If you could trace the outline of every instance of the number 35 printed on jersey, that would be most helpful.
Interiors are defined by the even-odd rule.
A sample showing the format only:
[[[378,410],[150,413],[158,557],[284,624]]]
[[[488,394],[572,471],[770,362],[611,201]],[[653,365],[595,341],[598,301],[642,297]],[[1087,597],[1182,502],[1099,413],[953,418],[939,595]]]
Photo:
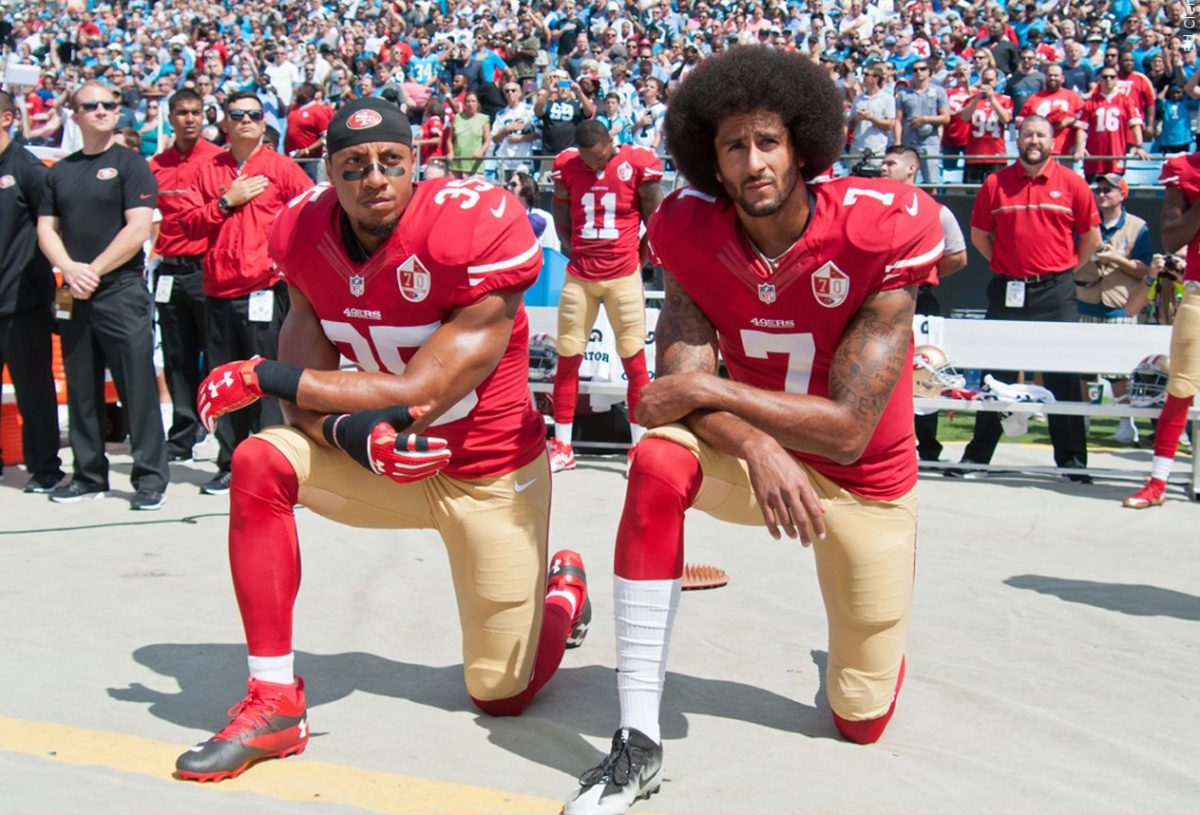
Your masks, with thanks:
[[[415,350],[421,347],[442,324],[438,322],[415,326],[395,326],[373,325],[369,327],[369,338],[360,333],[353,325],[342,321],[322,320],[321,324],[326,337],[336,345],[343,355],[357,364],[365,372],[380,372],[380,362],[386,371],[398,375],[405,371],[406,364],[401,356],[401,349]],[[471,391],[451,407],[430,426],[444,425],[467,417],[479,402],[476,391]]]

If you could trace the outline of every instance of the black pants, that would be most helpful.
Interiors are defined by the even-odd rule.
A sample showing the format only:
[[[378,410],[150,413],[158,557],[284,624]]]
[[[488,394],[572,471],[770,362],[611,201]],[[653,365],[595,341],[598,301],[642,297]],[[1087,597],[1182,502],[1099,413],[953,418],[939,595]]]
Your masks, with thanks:
[[[923,415],[914,415],[914,425],[919,459],[923,461],[938,461],[943,447],[937,439],[939,411]],[[916,306],[917,315],[936,316],[941,314],[940,304],[933,292],[933,286],[922,286],[919,290]]]
[[[167,435],[167,454],[190,457],[193,445],[204,438],[205,432],[200,423],[196,407],[196,392],[207,371],[205,362],[206,306],[200,262],[197,258],[193,263],[163,263],[158,268],[157,277],[170,276],[174,279],[169,302],[156,304],[161,332],[165,380],[173,405],[172,423]]]
[[[971,164],[969,163],[965,165],[964,176],[964,183],[975,183],[982,184],[985,179],[992,174],[1004,168],[1006,165],[1002,163],[981,163]]]
[[[1063,272],[1043,282],[1027,285],[1024,308],[1005,307],[1006,286],[1009,278],[994,275],[987,289],[988,302],[987,319],[1033,321],[1078,322],[1074,282],[1071,274]],[[1087,466],[1087,442],[1084,417],[1049,414],[1048,422],[1056,466],[1080,468]],[[963,462],[989,463],[1003,431],[999,414],[995,412],[978,412],[976,416],[973,438],[964,451]],[[1073,373],[1043,373],[1043,384],[1059,401],[1079,401],[1081,397],[1081,375]],[[997,379],[1009,382],[1016,381],[1014,372],[987,371]]]
[[[135,489],[165,491],[169,478],[153,351],[152,300],[141,275],[115,271],[119,277],[105,283],[89,300],[75,300],[71,319],[59,321],[67,383],[70,443],[74,456],[74,480],[90,487],[108,489],[108,462],[105,452],[105,366],[111,371],[118,396],[128,415],[133,462],[131,480]]]
[[[43,305],[9,315],[0,315],[0,365],[8,365],[16,397],[17,407],[23,422],[22,434],[23,456],[26,468],[32,476],[63,476],[59,454],[59,428],[55,386],[53,380],[51,334],[52,322],[51,305]]]
[[[207,336],[207,352],[210,369],[231,361],[247,359],[257,354],[270,359],[277,359],[279,330],[288,309],[289,301],[286,284],[280,282],[273,287],[274,305],[272,319],[268,322],[250,322],[249,317],[249,295],[229,299],[212,297],[207,298],[208,331]],[[277,399],[268,397],[261,399],[247,407],[218,419],[216,434],[219,443],[218,466],[221,471],[229,471],[234,448],[252,434],[267,427],[284,423],[282,413]]]

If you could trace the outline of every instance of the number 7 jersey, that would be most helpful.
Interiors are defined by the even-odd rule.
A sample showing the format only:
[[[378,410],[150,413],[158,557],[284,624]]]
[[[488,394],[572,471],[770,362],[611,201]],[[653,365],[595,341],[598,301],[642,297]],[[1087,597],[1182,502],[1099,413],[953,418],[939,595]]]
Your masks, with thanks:
[[[742,232],[732,203],[686,187],[665,198],[648,225],[651,257],[673,275],[718,333],[720,351],[731,379],[761,389],[829,397],[829,368],[848,325],[866,298],[877,292],[936,283],[936,265],[945,250],[938,203],[921,190],[888,180],[852,178],[808,185],[812,214],[803,236],[779,260],[772,271]],[[901,374],[861,459],[845,466],[816,455],[794,451],[795,456],[843,487],[868,499],[886,500],[905,495],[915,484],[918,469],[914,441],[910,338]]]
[[[300,290],[312,306],[327,339],[362,371],[401,373],[418,350],[453,313],[496,292],[522,291],[536,281],[543,257],[522,205],[512,194],[478,179],[440,180],[419,183],[391,238],[362,263],[349,255],[342,231],[350,229],[334,192],[328,185],[316,187],[292,201],[276,219],[270,237],[270,252],[289,284]],[[498,476],[528,464],[544,451],[544,422],[533,407],[528,390],[528,321],[522,304],[518,310],[509,342],[495,369],[470,393],[438,419],[428,433],[447,439],[453,456],[444,472],[459,479]]]

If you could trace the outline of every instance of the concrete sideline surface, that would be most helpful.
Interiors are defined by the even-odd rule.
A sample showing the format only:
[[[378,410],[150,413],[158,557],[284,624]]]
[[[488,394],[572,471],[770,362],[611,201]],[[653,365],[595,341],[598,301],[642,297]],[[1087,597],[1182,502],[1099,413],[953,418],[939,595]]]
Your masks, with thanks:
[[[576,471],[555,476],[551,548],[576,547],[588,564],[595,615],[587,643],[567,654],[559,673],[521,718],[492,720],[475,712],[462,686],[457,617],[441,543],[433,534],[343,528],[301,509],[298,516],[305,571],[296,617],[297,668],[307,681],[312,739],[304,755],[259,764],[235,781],[202,785],[172,779],[174,756],[220,727],[245,688],[245,651],[226,561],[227,499],[197,494],[213,465],[173,465],[166,506],[157,513],[129,512],[128,452],[116,447],[112,499],[66,506],[19,492],[26,476],[10,466],[0,494],[0,813],[553,813],[574,787],[574,777],[603,757],[617,722],[611,592],[612,548],[624,491],[623,457],[584,457]],[[837,738],[824,697],[825,619],[810,552],[754,527],[729,526],[697,514],[689,515],[687,560],[720,565],[732,576],[728,588],[684,594],[673,640],[663,715],[666,781],[660,794],[635,806],[633,813],[1074,813],[1200,813],[1200,748],[1195,737],[1200,676],[1200,508],[1175,490],[1165,507],[1136,513],[1118,506],[1133,481],[1064,485],[1045,478],[995,477],[972,482],[923,475],[914,615],[908,651],[908,676],[893,723],[879,744],[859,748]],[[1093,465],[1145,472],[1149,453],[1094,454]],[[1049,450],[1005,446],[999,457],[1048,464]]]

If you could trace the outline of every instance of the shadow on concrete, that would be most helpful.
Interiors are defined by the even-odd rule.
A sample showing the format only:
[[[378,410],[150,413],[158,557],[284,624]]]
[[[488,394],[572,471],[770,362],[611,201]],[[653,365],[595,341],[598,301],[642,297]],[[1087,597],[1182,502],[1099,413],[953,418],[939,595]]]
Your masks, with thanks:
[[[1167,616],[1189,621],[1200,621],[1200,597],[1150,585],[1109,583],[1081,580],[1071,580],[1039,575],[1017,575],[1003,581],[1006,585],[1056,597],[1067,602],[1080,603],[1135,616]]]
[[[581,737],[608,738],[620,722],[615,676],[612,667],[589,665],[561,669],[520,717],[496,718],[477,714],[475,722],[487,731],[490,742],[526,759],[575,776],[605,756]],[[162,644],[141,647],[132,654],[137,662],[179,683],[179,693],[164,693],[137,683],[107,691],[115,700],[148,705],[150,714],[189,729],[216,732],[228,722],[226,710],[241,699],[246,677],[245,646],[230,644]],[[460,664],[435,667],[397,661],[362,652],[319,654],[296,652],[296,672],[305,678],[307,703],[310,709],[362,692],[403,699],[449,712],[477,712],[466,693]],[[816,738],[839,738],[824,704],[824,684],[817,696],[821,706],[808,705],[764,689],[742,683],[668,672],[661,714],[663,740],[685,738],[688,730],[687,713],[733,719]],[[813,657],[823,677],[825,653],[813,651]],[[314,736],[320,736],[320,718],[314,717]]]

